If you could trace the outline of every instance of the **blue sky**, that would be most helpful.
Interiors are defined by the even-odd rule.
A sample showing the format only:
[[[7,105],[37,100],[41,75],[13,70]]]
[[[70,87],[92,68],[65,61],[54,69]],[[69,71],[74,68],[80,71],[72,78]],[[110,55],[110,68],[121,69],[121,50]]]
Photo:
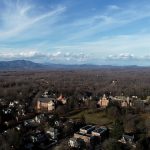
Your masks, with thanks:
[[[52,63],[75,64],[85,64],[118,65],[150,65],[150,0],[0,0],[0,60],[6,60],[25,59],[43,63],[48,62]]]

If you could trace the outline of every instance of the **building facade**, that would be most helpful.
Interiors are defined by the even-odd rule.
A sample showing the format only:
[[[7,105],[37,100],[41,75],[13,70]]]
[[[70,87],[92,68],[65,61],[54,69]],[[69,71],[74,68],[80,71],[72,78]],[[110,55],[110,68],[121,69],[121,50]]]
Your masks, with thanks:
[[[55,110],[55,102],[56,100],[52,98],[40,98],[37,100],[37,104],[36,109],[38,111],[45,111],[49,112]]]
[[[102,98],[99,100],[97,104],[98,104],[98,106],[105,108],[107,107],[109,103],[109,99],[107,98],[105,94],[104,94]]]

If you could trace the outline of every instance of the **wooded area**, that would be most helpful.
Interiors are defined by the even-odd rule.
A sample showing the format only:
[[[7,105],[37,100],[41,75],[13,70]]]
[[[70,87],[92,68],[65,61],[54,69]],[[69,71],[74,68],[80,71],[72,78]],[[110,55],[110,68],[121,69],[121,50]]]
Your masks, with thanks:
[[[113,95],[113,96],[125,94],[123,95],[127,96],[131,96],[135,95],[143,99],[150,95],[150,85],[149,87],[150,79],[150,68],[116,68],[110,69],[104,68],[106,69],[92,70],[70,70],[40,71],[18,72],[0,72],[0,98],[3,98],[8,101],[14,100],[18,100],[24,102],[31,102],[32,98],[41,94],[44,90],[49,90],[53,93],[58,94],[62,93],[64,96],[71,97],[74,99],[78,99],[82,96],[92,96],[98,98],[104,94],[104,93]]]

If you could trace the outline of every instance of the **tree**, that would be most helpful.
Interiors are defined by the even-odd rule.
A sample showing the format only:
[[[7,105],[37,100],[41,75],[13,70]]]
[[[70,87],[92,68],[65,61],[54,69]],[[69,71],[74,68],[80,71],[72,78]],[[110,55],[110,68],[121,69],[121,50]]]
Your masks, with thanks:
[[[117,142],[117,140],[113,139],[110,138],[110,139],[104,141],[104,143],[102,145],[103,150],[123,150],[123,145],[122,144]]]
[[[108,116],[109,117],[113,117],[115,119],[119,118],[120,116],[121,118],[121,112],[120,108],[117,107],[119,106],[111,105],[109,106],[108,106],[106,111]]]
[[[80,118],[79,118],[82,122],[84,125],[86,123],[86,119],[84,114],[81,114]]]
[[[137,116],[136,115],[128,114],[127,114],[124,119],[123,121],[124,123],[124,129],[126,133],[135,133],[137,131],[136,124]]]
[[[121,138],[123,133],[124,133],[124,130],[122,121],[121,121],[117,119],[118,120],[115,120],[113,127],[112,134],[113,138],[118,139],[120,139]]]
[[[74,126],[71,122],[67,122],[64,127],[63,130],[63,136],[66,137],[69,135],[72,135],[74,132]]]
[[[150,137],[146,138],[144,138],[139,141],[138,142],[136,146],[136,150],[149,150],[150,148]]]
[[[56,112],[59,114],[64,115],[66,113],[66,109],[65,106],[61,105],[59,105],[58,107],[57,105]]]
[[[7,143],[3,136],[0,136],[0,150],[10,150],[10,148],[8,142]]]

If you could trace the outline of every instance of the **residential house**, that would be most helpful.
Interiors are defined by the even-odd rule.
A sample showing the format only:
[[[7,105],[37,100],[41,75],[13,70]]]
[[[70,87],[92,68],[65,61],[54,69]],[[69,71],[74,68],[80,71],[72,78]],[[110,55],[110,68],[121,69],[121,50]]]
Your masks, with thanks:
[[[67,102],[67,100],[62,94],[56,99],[63,104],[66,104]]]
[[[38,114],[40,115],[36,115],[34,119],[36,123],[40,123],[39,124],[46,120],[46,118],[45,114]]]
[[[121,106],[124,107],[132,107],[133,106],[133,102],[132,101],[128,96],[126,100],[122,100],[121,102]]]
[[[109,103],[109,99],[107,98],[105,94],[104,94],[102,98],[98,101],[97,105],[101,107],[106,108],[107,107]]]
[[[49,92],[47,91],[45,91],[42,96],[43,97],[47,98],[48,96],[49,98]]]
[[[38,98],[37,103],[36,110],[39,112],[44,112],[42,111],[50,112],[54,110],[55,110],[56,106],[56,99],[54,98],[49,98],[41,97],[43,98]]]
[[[23,122],[24,126],[28,127],[27,126],[29,127],[30,125],[30,127],[37,126],[37,124],[35,120],[36,119],[30,119],[26,120]]]
[[[9,104],[9,108],[13,108],[14,106],[14,102],[10,102]]]
[[[57,140],[59,135],[58,131],[59,130],[54,128],[50,127],[52,128],[46,129],[46,133],[50,135],[51,139],[56,139]]]
[[[101,138],[105,137],[108,132],[108,128],[107,128],[103,126],[102,126],[98,128],[97,128],[94,130],[93,130],[91,134],[93,135],[91,136],[96,136]]]
[[[31,150],[32,149],[36,149],[45,150],[49,149],[49,148],[57,143],[57,141],[49,138],[45,133],[38,130],[35,132],[31,133],[27,135],[23,138],[23,149]]]
[[[141,100],[136,97],[137,96],[132,96],[132,98],[127,97],[126,99],[117,99],[118,103],[119,101],[121,105],[121,107],[133,107],[143,109],[145,105],[146,101],[145,100]]]
[[[70,138],[68,143],[69,147],[79,149],[81,146],[81,140],[79,139],[74,138]]]
[[[79,132],[78,133],[74,133],[74,138],[83,140],[86,144],[86,145],[90,145],[90,142],[92,138],[90,134],[83,134]]]
[[[133,105],[133,99],[128,98],[130,97],[120,96],[116,96],[111,100],[117,101],[119,103],[121,107],[132,107]]]
[[[135,140],[134,137],[134,135],[123,134],[121,139],[119,140],[118,141],[124,144],[131,145],[129,146],[136,147],[134,140]]]

